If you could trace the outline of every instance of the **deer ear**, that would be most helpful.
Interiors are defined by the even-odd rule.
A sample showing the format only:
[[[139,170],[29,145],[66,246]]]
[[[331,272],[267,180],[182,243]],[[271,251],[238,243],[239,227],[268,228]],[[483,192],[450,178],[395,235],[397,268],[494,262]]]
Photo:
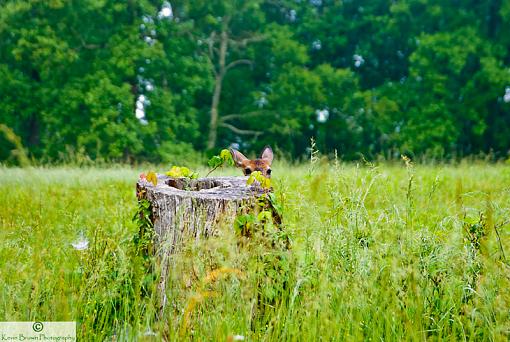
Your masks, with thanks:
[[[241,167],[239,166],[243,166],[243,162],[247,161],[248,159],[240,152],[232,148],[230,148],[230,152],[234,161],[236,166]]]
[[[266,160],[270,166],[273,160],[273,152],[270,146],[265,146],[263,150],[262,151],[260,158]]]

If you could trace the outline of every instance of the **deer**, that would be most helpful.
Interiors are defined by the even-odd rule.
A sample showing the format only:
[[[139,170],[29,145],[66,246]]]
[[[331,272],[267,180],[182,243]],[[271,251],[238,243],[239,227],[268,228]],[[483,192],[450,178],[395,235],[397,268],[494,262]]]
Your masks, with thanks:
[[[270,146],[265,146],[262,151],[259,158],[251,160],[249,159],[236,149],[230,148],[230,151],[236,167],[241,168],[244,175],[249,176],[252,172],[256,171],[260,171],[262,175],[267,178],[271,178],[271,166],[273,159],[273,152]]]

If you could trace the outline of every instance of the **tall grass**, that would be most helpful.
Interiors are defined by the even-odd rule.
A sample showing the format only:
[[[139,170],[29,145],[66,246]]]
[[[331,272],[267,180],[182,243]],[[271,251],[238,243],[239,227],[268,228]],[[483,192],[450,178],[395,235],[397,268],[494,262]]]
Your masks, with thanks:
[[[510,224],[510,167],[502,165],[466,164],[455,166],[329,164],[315,158],[312,165],[274,167],[273,183],[284,209],[284,226],[293,240],[290,251],[275,250],[255,239],[241,241],[231,227],[224,227],[219,236],[185,244],[180,253],[174,255],[166,287],[167,305],[160,306],[157,274],[151,274],[149,265],[158,262],[141,254],[132,240],[139,228],[131,220],[137,209],[134,186],[139,170],[55,168],[0,169],[0,321],[29,320],[77,320],[80,340],[233,340],[240,334],[248,340],[276,341],[341,340],[509,340],[510,333],[510,259]],[[89,239],[88,250],[77,250],[71,245],[82,234]],[[268,299],[262,307],[260,297]],[[224,170],[232,175],[238,171]]]

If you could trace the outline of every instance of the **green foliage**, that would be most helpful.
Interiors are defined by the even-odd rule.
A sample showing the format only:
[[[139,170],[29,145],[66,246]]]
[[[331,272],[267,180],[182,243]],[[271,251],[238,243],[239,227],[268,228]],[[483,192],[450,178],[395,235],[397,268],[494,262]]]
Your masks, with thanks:
[[[258,273],[257,288],[257,301],[256,306],[253,310],[254,319],[258,325],[263,326],[271,321],[275,311],[275,304],[282,304],[288,288],[292,263],[289,235],[281,221],[280,213],[273,206],[277,201],[273,193],[266,193],[258,198],[256,202],[246,208],[240,210],[247,213],[238,215],[234,222],[234,228],[240,238],[241,244],[244,248],[249,249],[251,245],[257,246],[259,250],[251,256],[251,266]]]
[[[229,150],[225,149],[221,150],[219,155],[216,155],[210,158],[208,162],[208,166],[212,169],[207,173],[206,177],[214,171],[219,168],[224,166],[225,165],[233,166],[234,165],[234,161],[231,154]]]
[[[138,207],[132,219],[135,224],[138,228],[138,232],[133,236],[133,241],[137,249],[137,253],[142,255],[146,258],[149,258],[154,255],[154,238],[157,236],[153,228],[153,222],[151,221],[152,213],[151,205],[149,201],[144,198],[140,198],[138,202]]]
[[[292,249],[283,248],[286,239],[264,214],[247,217],[242,222],[258,222],[266,229],[252,229],[253,238],[240,238],[239,231],[228,225],[206,239],[183,240],[183,249],[174,254],[166,286],[167,304],[162,312],[158,292],[158,266],[144,256],[152,241],[151,208],[146,201],[137,201],[133,193],[133,184],[140,171],[131,168],[99,169],[58,168],[0,169],[0,203],[9,203],[0,208],[0,308],[0,320],[5,321],[32,321],[42,317],[49,321],[77,321],[78,339],[86,341],[123,340],[146,338],[175,340],[225,340],[237,334],[254,341],[325,340],[508,340],[508,310],[510,302],[508,267],[503,255],[510,252],[510,232],[508,228],[510,169],[507,165],[467,164],[452,166],[397,165],[359,166],[350,164],[322,165],[319,161],[311,173],[306,165],[282,166],[273,176],[274,195],[283,214],[284,232],[292,236]],[[88,250],[75,250],[72,246],[80,230],[89,240]]]
[[[237,216],[234,222],[234,228],[239,232],[242,234],[247,234],[248,231],[251,231],[256,219],[256,216],[252,214],[243,214]]]
[[[191,171],[190,169],[186,167],[172,166],[172,168],[168,171],[166,173],[167,176],[175,178],[180,178],[184,177],[185,178],[194,179],[198,178],[198,173]]]
[[[90,161],[161,162],[172,164],[199,163],[206,148],[213,94],[218,76],[222,76],[216,146],[227,146],[236,141],[251,153],[268,143],[291,157],[306,156],[309,137],[316,137],[318,146],[326,155],[338,150],[343,159],[375,158],[380,155],[397,159],[400,154],[445,158],[490,152],[497,158],[507,158],[510,141],[510,94],[509,52],[510,6],[506,1],[473,2],[462,0],[454,3],[425,0],[408,0],[389,3],[379,0],[362,2],[318,1],[215,0],[172,3],[173,18],[157,17],[161,4],[148,1],[118,3],[105,1],[72,3],[63,1],[23,1],[3,1],[0,5],[0,122],[14,132],[30,160],[45,162],[68,162],[74,153]],[[224,28],[228,40],[224,75],[219,75],[219,44],[214,45]],[[0,162],[21,163],[11,155],[12,145],[0,136]],[[327,111],[330,115],[324,123],[317,120],[317,111]],[[141,105],[144,116],[141,121],[134,114]]]
[[[216,155],[212,157],[211,158],[208,162],[209,167],[214,168],[221,167],[219,166],[223,165],[223,161],[221,157]]]
[[[271,179],[264,176],[262,174],[260,171],[256,171],[252,172],[247,180],[246,184],[249,185],[253,185],[256,181],[258,185],[264,189],[269,189],[271,186]]]

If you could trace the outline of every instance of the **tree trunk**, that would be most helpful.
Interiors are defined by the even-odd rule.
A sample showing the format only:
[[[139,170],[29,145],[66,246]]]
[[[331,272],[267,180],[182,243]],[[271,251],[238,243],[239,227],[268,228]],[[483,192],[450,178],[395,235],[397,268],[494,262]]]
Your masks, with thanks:
[[[228,18],[224,18],[220,40],[219,59],[219,64],[217,73],[216,71],[215,83],[211,106],[210,115],[210,123],[208,139],[207,146],[208,149],[212,149],[215,147],[217,139],[218,120],[219,114],[218,109],[221,96],[222,84],[226,71],[225,65],[226,63],[226,58],[228,47],[228,36],[227,32],[229,19]]]
[[[152,216],[151,220],[157,235],[157,243],[172,241],[166,252],[172,253],[177,250],[181,241],[186,238],[193,237],[197,240],[212,235],[219,224],[232,222],[240,206],[249,202],[264,194],[262,188],[246,185],[247,177],[217,177],[189,180],[182,178],[172,178],[158,174],[158,184],[154,187],[152,183],[144,181],[137,182],[137,193],[139,199],[146,199],[151,203]]]
[[[208,149],[212,149],[215,147],[217,138],[218,120],[219,115],[218,113],[218,109],[221,93],[223,78],[224,76],[218,75],[215,80],[215,87],[212,100],[210,115],[210,122],[208,139],[207,146]]]
[[[208,236],[218,234],[221,227],[232,227],[237,214],[243,210],[241,207],[250,208],[258,197],[265,193],[261,188],[246,185],[247,177],[219,177],[190,180],[182,178],[172,178],[158,174],[158,182],[156,186],[146,181],[137,181],[137,196],[139,200],[148,200],[150,204],[151,220],[155,234],[154,248],[160,259],[161,275],[159,287],[162,298],[162,309],[166,302],[165,290],[167,277],[172,261],[172,255],[178,252],[183,242],[191,240],[197,241]]]

